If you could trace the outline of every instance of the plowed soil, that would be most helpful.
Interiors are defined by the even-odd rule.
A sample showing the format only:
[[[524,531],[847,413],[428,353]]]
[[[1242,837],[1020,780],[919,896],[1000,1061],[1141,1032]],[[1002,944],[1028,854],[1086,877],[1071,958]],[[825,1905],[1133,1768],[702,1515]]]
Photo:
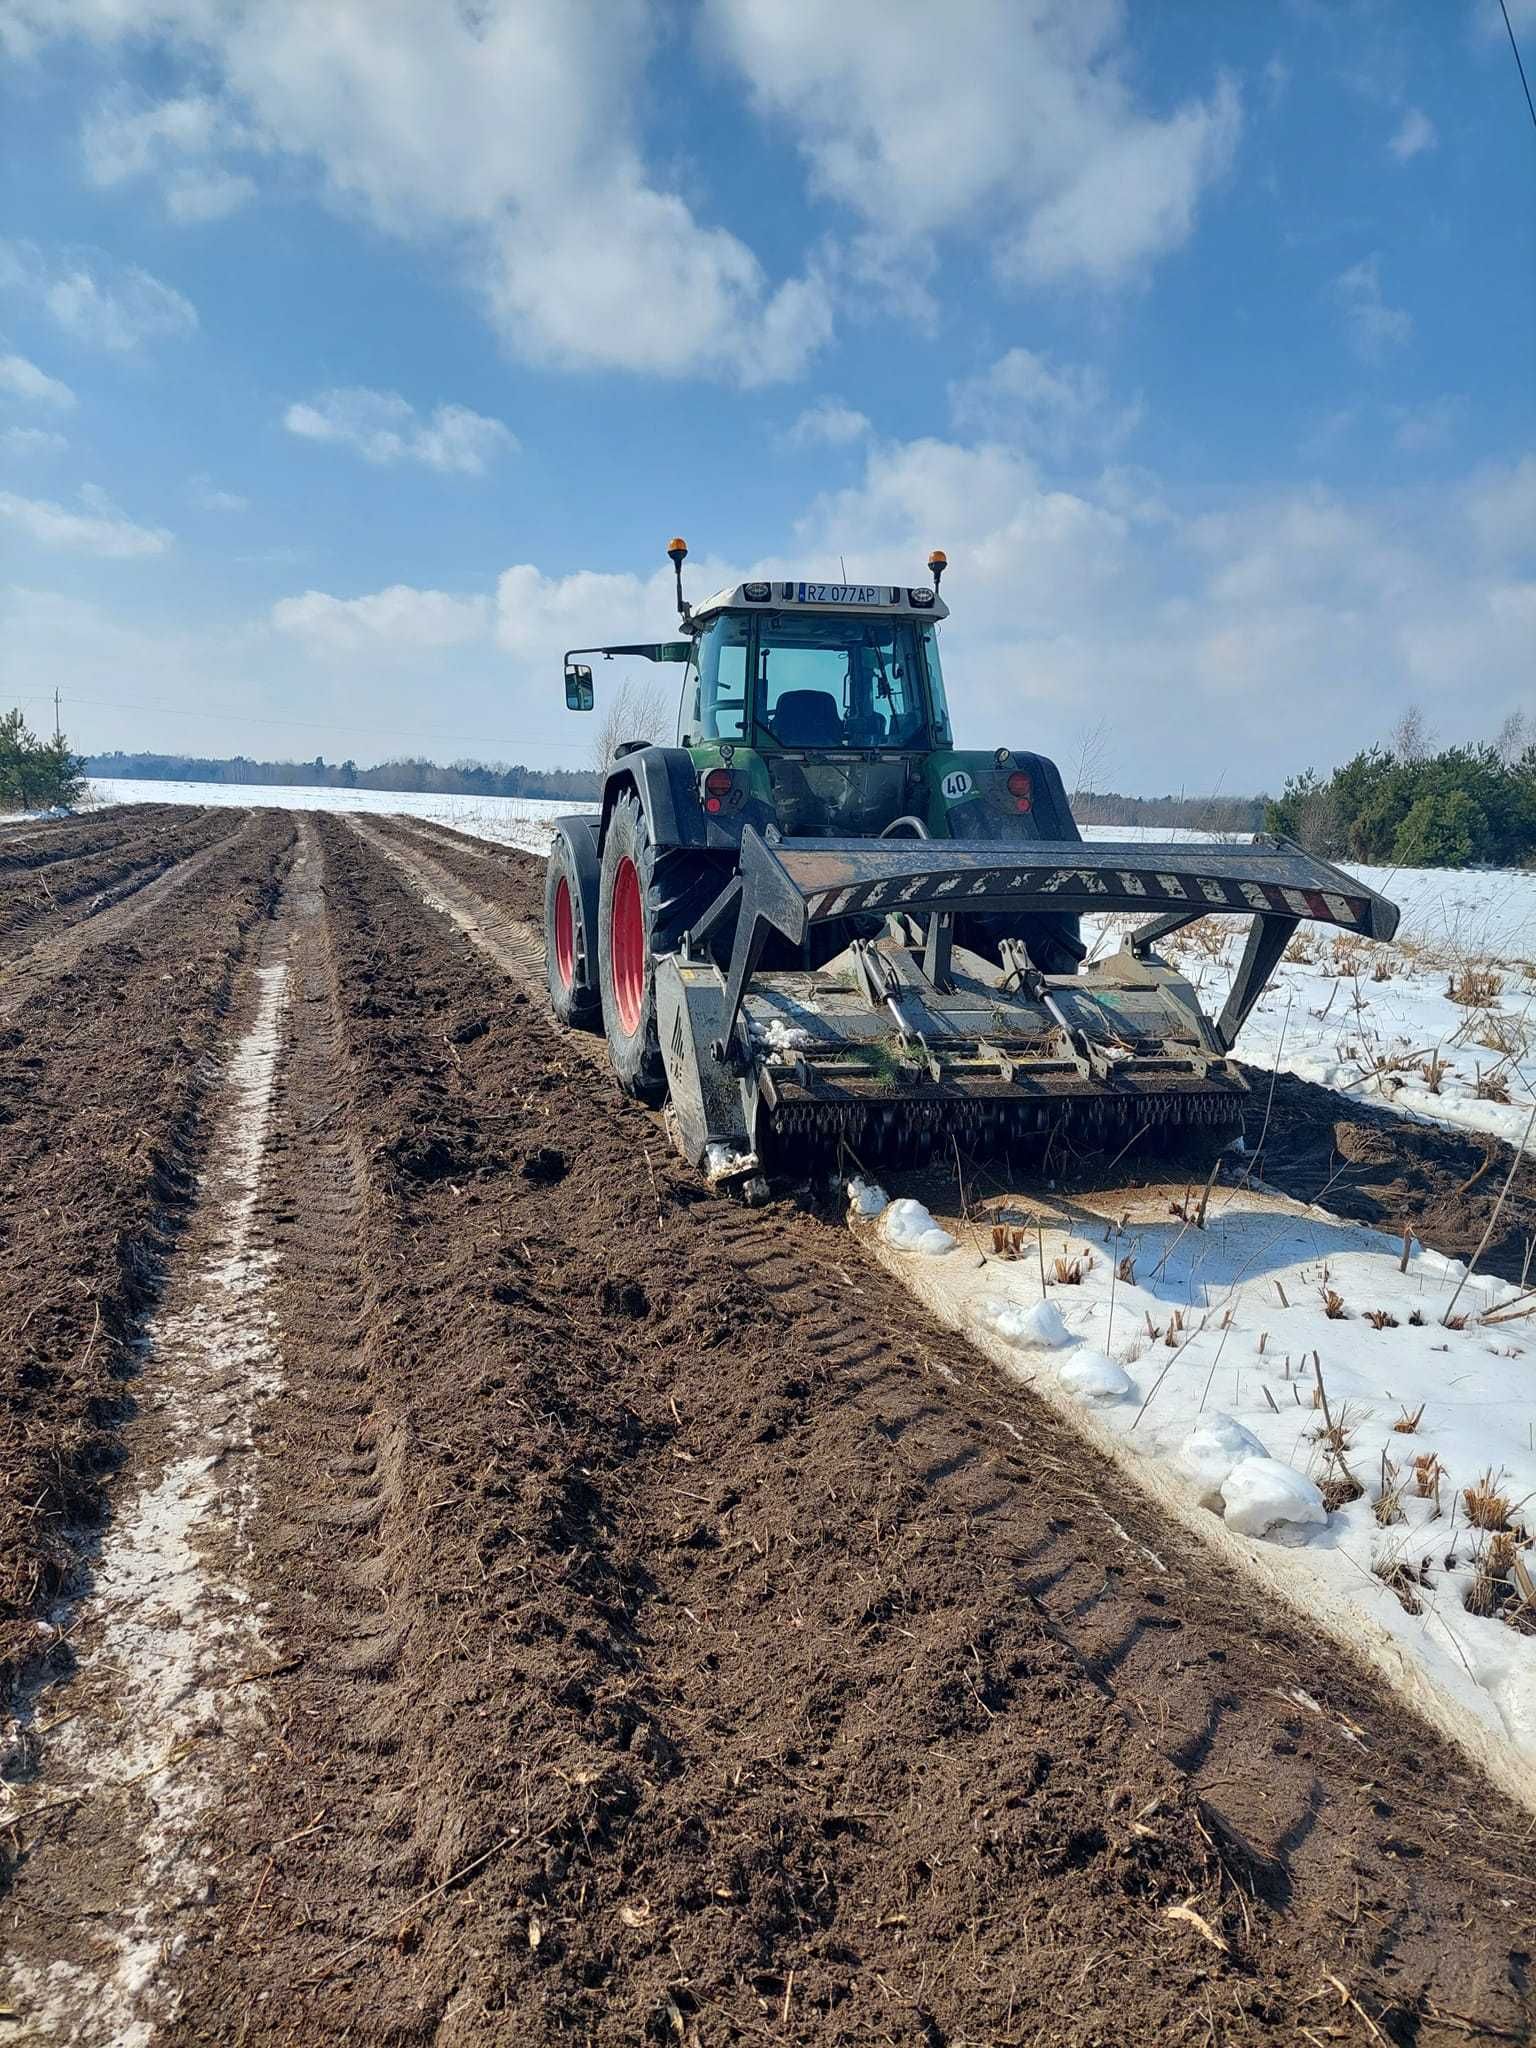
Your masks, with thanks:
[[[154,1369],[135,1372],[138,1322],[179,1259],[177,1213],[216,1197],[218,1049],[253,1011],[257,962],[286,965],[288,995],[256,1217],[264,1341],[282,1362],[252,1438],[239,1540],[209,1530],[204,1557],[258,1614],[270,1662],[231,1656],[220,1700],[133,1792],[145,1834],[184,1829],[199,1879],[137,1898],[140,1844],[51,1774],[49,1725],[70,1714],[69,1652],[55,1651],[17,1769],[8,1927],[18,2040],[122,2039],[72,2019],[121,1963],[124,1919],[162,1938],[160,1966],[130,1989],[145,2041],[942,2044],[1527,2040],[1535,2017],[1536,1844],[1524,1820],[1362,1670],[1223,1575],[1049,1416],[928,1319],[831,1218],[714,1201],[670,1155],[658,1120],[618,1098],[591,1046],[553,1027],[525,973],[543,878],[537,863],[406,824],[313,822],[292,884],[293,823],[270,813],[122,943],[95,947],[14,1017],[4,1047],[6,1258],[0,1410],[17,1428],[6,1453],[12,1642],[81,1558],[108,1468],[114,1504],[156,1471]],[[1265,1171],[1309,1176],[1319,1156],[1272,1118]],[[1386,1203],[1395,1154],[1360,1183]]]

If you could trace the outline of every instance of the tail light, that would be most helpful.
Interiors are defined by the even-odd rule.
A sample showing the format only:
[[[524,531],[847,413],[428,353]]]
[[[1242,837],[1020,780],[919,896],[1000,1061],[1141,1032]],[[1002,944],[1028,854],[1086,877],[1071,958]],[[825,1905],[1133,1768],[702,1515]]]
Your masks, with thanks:
[[[1016,811],[1027,812],[1032,808],[1032,779],[1026,771],[1016,770],[1008,776],[1006,786],[1010,794],[1014,798]]]
[[[708,771],[704,778],[704,809],[711,815],[720,813],[735,784],[735,776],[732,771],[722,767],[717,767]]]

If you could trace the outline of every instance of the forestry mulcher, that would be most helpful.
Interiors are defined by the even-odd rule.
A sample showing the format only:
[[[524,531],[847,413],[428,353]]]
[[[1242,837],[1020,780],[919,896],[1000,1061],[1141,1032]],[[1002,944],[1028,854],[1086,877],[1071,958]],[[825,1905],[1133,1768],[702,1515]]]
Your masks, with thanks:
[[[748,580],[691,607],[682,594],[683,541],[670,543],[682,637],[666,642],[571,650],[564,665],[567,706],[593,709],[592,656],[634,656],[683,669],[677,745],[630,742],[617,747],[597,814],[559,819],[547,871],[546,938],[551,1004],[566,1025],[603,1032],[621,1089],[667,1111],[677,1147],[710,1175],[762,1192],[767,1176],[822,1166],[923,1163],[932,1147],[1041,1155],[1215,1150],[1236,1135],[1249,1090],[1229,1051],[1300,920],[1315,919],[1376,940],[1392,937],[1397,908],[1354,878],[1278,837],[1232,845],[1082,841],[1055,764],[1030,750],[960,751],[953,742],[937,647],[944,554],[930,555],[931,586]],[[1213,913],[1251,919],[1246,946],[1219,1018],[1208,1019],[1191,984],[1156,951],[1168,934]],[[1119,953],[1085,968],[1081,916],[1145,912]]]

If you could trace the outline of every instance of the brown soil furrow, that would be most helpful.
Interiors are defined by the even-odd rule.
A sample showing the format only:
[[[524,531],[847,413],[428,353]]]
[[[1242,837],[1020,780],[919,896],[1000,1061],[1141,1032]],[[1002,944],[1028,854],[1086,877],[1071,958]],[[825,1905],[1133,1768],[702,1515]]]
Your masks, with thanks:
[[[202,847],[228,836],[243,814],[210,812],[198,817],[161,823],[146,832],[121,834],[110,846],[55,858],[7,877],[0,875],[0,948],[14,953],[19,935],[45,923],[49,937],[114,905]]]
[[[68,1583],[78,1561],[77,1532],[100,1519],[131,1394],[140,1315],[156,1295],[163,1260],[192,1199],[205,1108],[240,960],[269,914],[294,830],[290,819],[274,813],[199,857],[197,891],[157,892],[158,913],[128,940],[114,928],[55,972],[46,1009],[0,1028],[0,1117],[4,1124],[4,1166],[0,1176],[0,1589],[0,1686],[32,1665],[40,1645],[34,1618]]]
[[[142,884],[136,880],[98,911],[93,904],[84,918],[57,932],[49,927],[29,949],[0,968],[0,1023],[13,1017],[75,967],[95,948],[124,939],[158,912],[166,900],[199,881],[205,882],[234,845],[252,834],[263,839],[271,828],[264,822],[257,830],[252,813],[238,811],[212,844],[208,844]],[[291,836],[291,822],[284,826]]]
[[[253,1574],[285,1665],[278,1730],[224,1817],[217,1926],[176,1963],[181,2040],[528,2041],[1103,2042],[1465,2039],[1469,2024],[1524,2038],[1536,1855],[1512,1811],[1340,1653],[1219,1576],[1204,1553],[858,1255],[839,1224],[713,1202],[666,1153],[658,1121],[602,1089],[522,985],[529,949],[482,906],[482,958],[403,879],[419,848],[398,834],[323,822],[338,1045],[273,1189],[296,1236],[280,1293],[292,1408],[263,1467]],[[345,1176],[317,1170],[333,1126],[355,1146]],[[484,954],[507,948],[513,986]]]
[[[18,872],[100,851],[155,829],[185,827],[189,822],[207,814],[202,807],[166,804],[120,806],[101,811],[38,821],[28,825],[10,821],[0,822],[0,880]]]

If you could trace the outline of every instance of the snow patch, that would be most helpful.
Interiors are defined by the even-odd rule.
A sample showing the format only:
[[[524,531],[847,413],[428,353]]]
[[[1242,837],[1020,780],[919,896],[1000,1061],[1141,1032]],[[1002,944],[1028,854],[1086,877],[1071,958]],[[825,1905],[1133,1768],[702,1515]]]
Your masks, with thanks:
[[[846,1189],[851,1214],[868,1219],[879,1216],[889,1204],[889,1197],[879,1185],[855,1176],[847,1182]]]

